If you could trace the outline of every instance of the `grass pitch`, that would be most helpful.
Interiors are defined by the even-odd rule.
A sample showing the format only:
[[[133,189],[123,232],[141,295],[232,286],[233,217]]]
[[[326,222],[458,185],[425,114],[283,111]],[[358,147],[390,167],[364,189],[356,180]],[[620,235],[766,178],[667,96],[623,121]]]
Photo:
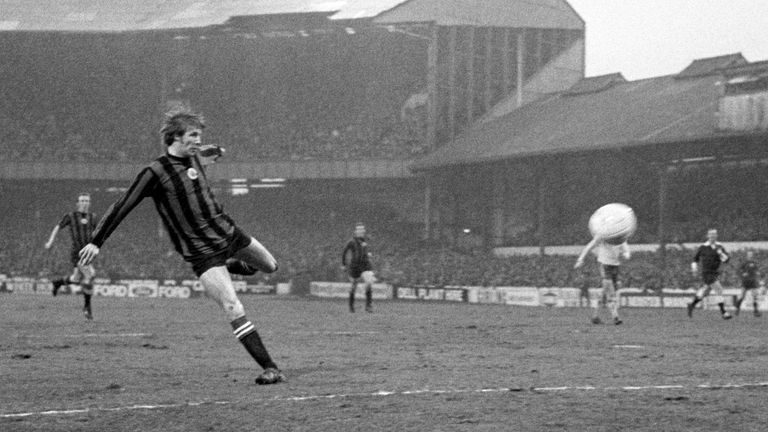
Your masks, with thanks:
[[[768,337],[768,318],[753,318],[749,310],[727,322],[715,312],[697,311],[690,320],[682,309],[623,309],[624,325],[591,325],[587,309],[558,309],[395,301],[374,303],[374,314],[347,312],[346,302],[292,297],[240,296],[249,315],[289,383],[259,387],[252,382],[260,371],[234,337],[219,308],[210,300],[94,298],[94,322],[83,320],[80,296],[42,296],[11,294],[0,296],[2,324],[0,343],[0,431],[354,431],[487,431],[510,430],[553,431],[682,431],[763,430],[768,422]]]

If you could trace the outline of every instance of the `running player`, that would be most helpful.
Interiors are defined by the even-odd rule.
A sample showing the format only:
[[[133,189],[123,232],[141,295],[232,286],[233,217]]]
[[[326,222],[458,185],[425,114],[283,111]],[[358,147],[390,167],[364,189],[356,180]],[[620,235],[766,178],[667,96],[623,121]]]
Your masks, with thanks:
[[[234,334],[253,358],[265,370],[256,379],[256,384],[274,384],[287,380],[270,356],[252,322],[246,318],[244,307],[236,295],[230,274],[252,275],[257,271],[271,273],[277,270],[278,264],[269,251],[256,239],[244,233],[224,211],[213,195],[203,164],[208,152],[201,143],[204,121],[201,115],[185,109],[167,114],[161,133],[168,151],[141,170],[125,194],[110,207],[95,229],[91,242],[80,251],[80,265],[88,265],[97,256],[105,241],[132,209],[148,196],[152,199],[176,250],[191,266],[208,295],[221,306],[232,327]]]
[[[88,193],[80,193],[77,198],[76,211],[65,214],[57,225],[53,229],[45,246],[46,251],[51,248],[59,231],[68,226],[71,236],[71,246],[70,261],[73,267],[71,275],[51,281],[53,285],[52,293],[55,297],[62,286],[72,284],[79,284],[84,298],[83,314],[88,321],[93,319],[91,300],[93,293],[93,287],[92,280],[95,275],[95,271],[92,265],[80,265],[78,253],[90,240],[96,221],[95,213],[90,212],[91,198]]]
[[[741,305],[745,299],[748,292],[751,294],[753,302],[753,314],[756,318],[761,316],[759,309],[760,292],[762,289],[761,273],[757,264],[754,260],[754,252],[750,250],[746,252],[746,259],[739,268],[742,284],[742,288],[740,294],[734,302],[735,311],[735,315],[739,315]]]
[[[699,271],[699,264],[702,279],[704,284],[696,293],[692,302],[687,304],[687,313],[688,317],[692,317],[693,311],[697,304],[703,300],[710,292],[714,288],[715,292],[715,296],[722,318],[726,320],[732,318],[731,314],[726,311],[724,305],[724,299],[722,294],[723,288],[719,281],[719,268],[722,263],[727,263],[730,257],[723,246],[717,242],[718,232],[716,229],[709,229],[707,233],[707,241],[699,246],[691,264],[691,269],[695,276]]]
[[[579,256],[574,266],[576,269],[580,268],[583,264],[587,254],[591,251],[595,254],[600,265],[601,285],[602,292],[598,295],[596,299],[591,300],[593,312],[592,317],[592,323],[597,324],[601,324],[602,322],[599,316],[599,311],[601,299],[605,297],[605,302],[610,311],[613,323],[618,326],[623,323],[618,314],[619,304],[618,290],[619,284],[619,267],[621,263],[620,259],[630,259],[630,253],[629,247],[626,241],[616,245],[610,244],[598,237],[594,237],[585,247]]]
[[[354,313],[355,294],[358,283],[362,282],[365,288],[366,303],[365,308],[366,312],[372,312],[372,285],[375,281],[375,277],[372,269],[371,258],[371,254],[368,249],[368,244],[365,227],[362,223],[358,223],[355,228],[352,239],[349,240],[342,252],[342,268],[347,271],[351,285],[349,295],[349,310]]]

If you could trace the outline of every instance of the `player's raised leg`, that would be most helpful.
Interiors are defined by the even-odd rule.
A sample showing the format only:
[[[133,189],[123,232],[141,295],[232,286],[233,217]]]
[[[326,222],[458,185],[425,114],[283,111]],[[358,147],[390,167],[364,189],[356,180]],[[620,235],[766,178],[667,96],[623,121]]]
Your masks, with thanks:
[[[255,238],[251,237],[249,245],[237,251],[232,258],[228,259],[226,263],[226,267],[232,274],[251,275],[259,271],[266,273],[272,273],[276,271],[278,267],[277,261],[267,249]]]
[[[68,285],[72,283],[73,283],[68,276],[65,277],[56,279],[52,281],[52,295],[56,297],[58,293],[62,286]]]
[[[214,300],[222,307],[235,335],[255,361],[264,369],[263,373],[256,378],[256,384],[273,384],[286,381],[285,377],[271,358],[254,325],[246,318],[244,308],[234,290],[229,272],[225,266],[217,266],[209,269],[200,275],[200,280],[208,296]]]

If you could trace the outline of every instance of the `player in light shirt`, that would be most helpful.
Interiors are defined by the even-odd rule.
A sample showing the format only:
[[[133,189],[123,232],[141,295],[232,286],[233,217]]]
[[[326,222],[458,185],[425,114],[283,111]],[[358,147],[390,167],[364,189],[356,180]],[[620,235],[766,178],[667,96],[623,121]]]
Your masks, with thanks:
[[[630,258],[630,252],[629,247],[626,241],[614,245],[607,242],[599,237],[594,237],[585,247],[579,256],[573,268],[579,268],[584,264],[584,260],[590,251],[595,255],[600,266],[600,273],[602,281],[601,288],[601,292],[597,299],[591,300],[591,305],[593,310],[592,323],[597,324],[601,323],[599,315],[600,301],[604,296],[606,305],[610,310],[613,322],[616,326],[623,323],[618,314],[619,303],[618,294],[618,283],[619,268],[622,258],[626,260]]]

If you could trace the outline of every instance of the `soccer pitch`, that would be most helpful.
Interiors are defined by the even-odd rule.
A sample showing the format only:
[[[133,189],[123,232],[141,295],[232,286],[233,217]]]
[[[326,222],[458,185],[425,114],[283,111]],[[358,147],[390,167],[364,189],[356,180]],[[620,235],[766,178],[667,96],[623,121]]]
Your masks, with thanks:
[[[0,296],[3,330],[0,334],[0,431],[233,431],[454,430],[610,431],[615,430],[683,431],[763,430],[768,422],[768,347],[766,337],[768,322],[747,312],[726,322],[715,311],[698,311],[690,320],[683,309],[622,309],[625,325],[591,325],[588,309],[566,308],[558,309],[396,301],[374,302],[374,314],[348,313],[345,301],[269,296],[241,296],[249,317],[256,325],[268,349],[288,377],[288,383],[261,387],[252,382],[260,370],[234,337],[218,306],[206,299],[94,298],[94,322],[83,320],[80,297],[11,294]]]

